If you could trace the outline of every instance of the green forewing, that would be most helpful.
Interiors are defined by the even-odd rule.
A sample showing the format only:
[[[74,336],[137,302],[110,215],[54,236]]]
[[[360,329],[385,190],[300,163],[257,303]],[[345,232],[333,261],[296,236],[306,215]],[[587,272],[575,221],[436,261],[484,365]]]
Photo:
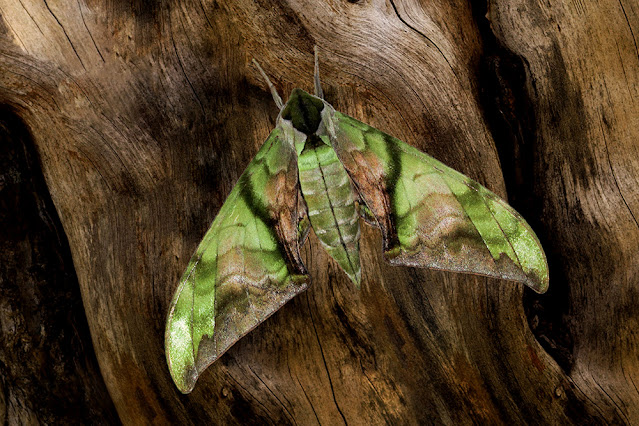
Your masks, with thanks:
[[[284,142],[280,137],[281,131],[276,127],[241,177],[228,197],[192,258],[174,296],[168,318],[166,334],[166,350],[168,363],[173,379],[182,392],[191,392],[199,374],[240,338],[282,306],[286,302],[306,288],[308,276],[299,256],[298,213],[298,177],[295,153],[291,145]]]
[[[342,113],[334,111],[332,119],[335,127],[333,145],[340,160],[355,183],[361,197],[376,220],[383,233],[385,257],[393,264],[424,267],[479,274],[523,282],[537,292],[545,292],[548,286],[548,269],[545,256],[536,236],[524,219],[498,196],[471,179],[405,143]]]

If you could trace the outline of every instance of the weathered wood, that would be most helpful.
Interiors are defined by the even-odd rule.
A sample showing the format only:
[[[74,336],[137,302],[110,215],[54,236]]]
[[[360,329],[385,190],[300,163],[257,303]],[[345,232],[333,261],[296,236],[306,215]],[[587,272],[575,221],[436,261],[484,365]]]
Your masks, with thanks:
[[[2,232],[0,248],[0,363],[0,423],[5,424],[62,424],[115,423],[118,417],[100,373],[91,340],[71,257],[63,230],[46,187],[28,130],[16,115],[4,107],[0,107],[0,228]]]
[[[639,265],[635,259],[639,248],[639,198],[636,186],[639,174],[638,125],[639,53],[636,36],[639,32],[639,7],[636,3],[619,1],[585,2],[569,2],[551,5],[529,1],[491,2],[490,14],[497,37],[514,52],[526,59],[527,89],[536,116],[535,125],[530,135],[538,161],[535,169],[548,235],[552,236],[555,284],[559,292],[567,294],[567,305],[562,309],[574,343],[571,369],[568,373],[575,386],[588,395],[593,405],[608,418],[615,412],[626,423],[636,423],[639,418],[639,368],[637,352],[637,317]]]
[[[346,1],[122,2],[0,1],[0,100],[25,121],[35,141],[46,181],[68,239],[101,373],[122,421],[250,423],[525,423],[637,422],[637,368],[636,309],[637,195],[632,189],[636,180],[637,52],[633,31],[639,34],[638,8],[610,1],[541,5],[531,0],[491,1],[486,22],[481,7],[458,1]],[[192,395],[180,395],[171,382],[164,358],[164,323],[170,299],[188,259],[231,188],[272,127],[278,112],[250,58],[257,58],[285,97],[293,87],[312,88],[312,45],[320,47],[325,97],[338,109],[411,143],[505,196],[501,163],[516,163],[504,169],[517,206],[536,228],[550,258],[551,294],[531,302],[533,325],[547,351],[538,343],[527,324],[519,285],[485,278],[388,266],[381,259],[379,234],[368,227],[362,241],[363,285],[358,292],[312,238],[304,253],[313,281],[312,287],[239,342],[201,377]],[[564,323],[575,345],[558,348]]]

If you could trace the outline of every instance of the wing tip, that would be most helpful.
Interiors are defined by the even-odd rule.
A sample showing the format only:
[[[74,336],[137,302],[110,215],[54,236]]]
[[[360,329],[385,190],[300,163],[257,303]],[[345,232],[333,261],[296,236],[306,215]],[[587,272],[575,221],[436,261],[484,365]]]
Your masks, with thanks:
[[[183,394],[188,394],[193,391],[201,373],[217,360],[225,351],[222,354],[208,353],[204,355],[200,351],[197,356],[194,363],[188,363],[180,368],[178,367],[174,368],[169,354],[167,352],[167,359],[170,372],[174,383],[178,389]],[[212,340],[208,339],[204,336],[203,341]]]
[[[356,287],[358,289],[362,288],[361,287],[361,268],[360,270],[348,272],[344,270],[345,273],[351,281]]]
[[[540,277],[536,275],[526,277],[529,278],[522,282],[538,294],[543,294],[547,292],[549,288],[549,279],[547,274],[544,276]]]
[[[194,388],[199,376],[197,368],[192,364],[188,364],[181,368],[173,365],[170,354],[166,352],[167,362],[171,376],[175,385],[182,394],[189,394]]]
[[[200,342],[195,358],[194,363],[187,363],[181,369],[173,365],[170,352],[166,352],[168,366],[173,380],[179,391],[183,394],[188,394],[192,392],[201,373],[203,372],[223,355],[238,341],[286,304],[291,299],[287,299],[284,303],[278,306],[265,318],[253,327],[247,330],[235,340],[231,343],[220,348],[216,342],[210,337],[205,335]],[[290,274],[290,282],[294,287],[293,291],[296,295],[306,290],[310,283],[310,275],[306,274]],[[170,332],[167,332],[166,339],[170,339]]]
[[[179,391],[183,394],[188,394],[192,392],[199,377],[198,371],[194,367],[190,369],[187,369],[184,374],[180,383],[177,382],[174,376],[174,381]]]

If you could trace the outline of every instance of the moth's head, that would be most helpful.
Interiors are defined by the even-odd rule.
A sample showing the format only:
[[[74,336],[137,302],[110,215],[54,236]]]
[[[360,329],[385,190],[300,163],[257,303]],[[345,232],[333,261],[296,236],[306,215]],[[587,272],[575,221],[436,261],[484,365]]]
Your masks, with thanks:
[[[287,102],[284,105],[277,91],[264,71],[255,59],[253,61],[268,85],[276,105],[281,109],[277,121],[277,126],[283,133],[283,138],[291,144],[299,155],[305,147],[307,140],[311,139],[322,142],[330,146],[330,141],[326,130],[332,129],[331,122],[331,114],[335,110],[323,100],[323,93],[319,79],[319,67],[317,45],[315,51],[315,72],[314,76],[315,90],[315,96],[297,88],[293,90]]]
[[[284,106],[281,112],[281,118],[291,123],[294,128],[307,136],[315,133],[318,129],[322,120],[322,115],[321,113],[324,108],[324,104],[323,100],[304,91],[296,88],[292,92],[287,102]]]
[[[294,147],[298,155],[302,152],[305,147],[308,140],[319,140],[328,145],[330,144],[326,130],[326,121],[332,107],[320,98],[312,95],[300,89],[294,89],[291,94],[287,102],[283,106],[278,119],[278,127],[284,130],[285,134],[289,135],[288,139]]]

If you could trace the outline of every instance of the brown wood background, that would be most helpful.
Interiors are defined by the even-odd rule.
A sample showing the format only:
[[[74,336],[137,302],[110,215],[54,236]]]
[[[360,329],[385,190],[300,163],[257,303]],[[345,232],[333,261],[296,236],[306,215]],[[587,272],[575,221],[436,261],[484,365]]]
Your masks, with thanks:
[[[0,313],[0,421],[12,424],[47,422],[200,423],[356,424],[469,423],[639,423],[639,342],[637,336],[639,297],[639,101],[639,4],[626,0],[497,0],[469,2],[457,0],[278,0],[194,1],[0,0],[0,187],[2,254]],[[486,278],[389,266],[381,262],[379,233],[367,227],[362,241],[363,289],[357,292],[312,238],[303,252],[314,282],[310,288],[242,340],[204,374],[191,395],[180,395],[170,380],[164,356],[164,324],[170,299],[185,265],[230,190],[273,126],[277,110],[250,59],[257,58],[285,98],[293,87],[312,89],[313,45],[320,48],[322,78],[327,98],[336,108],[408,142],[506,196],[536,230],[548,254],[551,271],[550,293],[540,298],[514,284]]]

